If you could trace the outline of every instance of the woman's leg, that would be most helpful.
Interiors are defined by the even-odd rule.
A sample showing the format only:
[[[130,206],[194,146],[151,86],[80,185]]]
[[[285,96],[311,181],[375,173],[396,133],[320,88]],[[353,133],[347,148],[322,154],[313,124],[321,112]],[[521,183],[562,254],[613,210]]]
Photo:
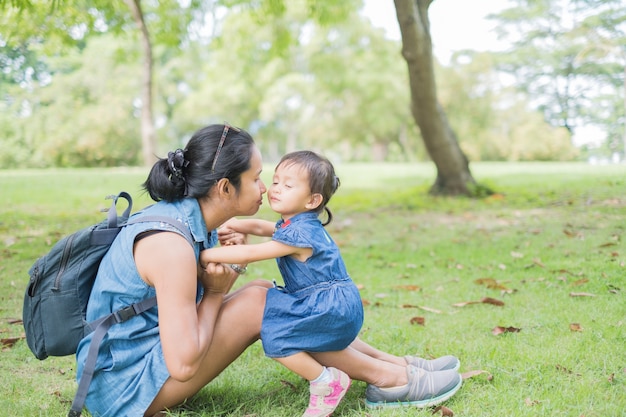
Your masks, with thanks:
[[[184,382],[177,381],[171,378],[167,380],[146,412],[145,416],[151,416],[165,409],[174,407],[195,394],[218,375],[240,355],[245,349],[259,338],[267,288],[265,285],[254,285],[250,283],[228,295],[225,299],[217,320],[213,337],[214,341],[208,350],[199,372],[189,380]]]

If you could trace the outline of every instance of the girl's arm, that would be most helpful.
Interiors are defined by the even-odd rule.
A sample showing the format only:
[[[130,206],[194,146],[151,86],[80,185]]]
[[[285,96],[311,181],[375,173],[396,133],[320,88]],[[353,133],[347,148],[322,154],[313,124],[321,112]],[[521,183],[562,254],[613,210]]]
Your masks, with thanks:
[[[304,259],[308,258],[311,254],[312,248],[298,248],[274,241],[269,241],[262,243],[256,244],[224,246],[212,248],[204,250],[200,253],[200,262],[203,267],[211,262],[216,263],[223,263],[246,264],[253,262],[292,255]]]
[[[270,221],[258,219],[242,219],[232,218],[222,225],[220,229],[224,229],[226,231],[233,231],[245,234],[250,234],[258,236],[271,237],[274,231],[275,223]]]

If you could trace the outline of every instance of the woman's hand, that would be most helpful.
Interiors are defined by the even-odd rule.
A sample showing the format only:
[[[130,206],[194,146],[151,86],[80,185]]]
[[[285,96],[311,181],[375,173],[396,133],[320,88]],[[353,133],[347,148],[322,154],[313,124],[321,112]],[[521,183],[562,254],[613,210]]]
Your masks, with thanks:
[[[206,292],[216,294],[225,294],[230,291],[238,276],[239,276],[230,266],[218,263],[209,262],[204,268],[200,268],[199,274],[199,278]]]

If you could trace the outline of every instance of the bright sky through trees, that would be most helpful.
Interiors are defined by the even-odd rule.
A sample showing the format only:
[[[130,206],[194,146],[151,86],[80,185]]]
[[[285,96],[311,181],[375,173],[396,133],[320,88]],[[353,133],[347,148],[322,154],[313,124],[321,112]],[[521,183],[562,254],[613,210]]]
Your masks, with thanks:
[[[435,0],[429,8],[429,14],[431,25],[431,32],[435,54],[442,63],[447,63],[451,52],[464,49],[481,50],[497,50],[500,46],[495,34],[492,30],[494,23],[484,19],[487,14],[498,12],[507,6],[508,0],[480,0],[476,1],[460,0]],[[363,12],[365,16],[369,17],[374,25],[385,29],[390,38],[399,39],[400,34],[393,0],[365,0]]]

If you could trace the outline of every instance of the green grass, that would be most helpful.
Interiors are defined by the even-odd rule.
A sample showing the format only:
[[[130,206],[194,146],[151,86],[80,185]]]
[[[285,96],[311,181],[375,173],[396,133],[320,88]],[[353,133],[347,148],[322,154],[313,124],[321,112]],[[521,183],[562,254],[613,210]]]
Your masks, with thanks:
[[[458,416],[619,416],[626,410],[626,249],[623,243],[626,225],[626,166],[592,166],[581,164],[481,164],[472,164],[474,177],[499,192],[486,200],[436,198],[425,195],[435,175],[431,164],[401,165],[338,165],[342,186],[330,204],[336,219],[328,228],[341,247],[348,268],[367,303],[363,339],[391,353],[436,356],[450,353],[461,357],[463,372],[482,369],[485,373],[466,379],[460,392],[444,404]],[[150,202],[139,190],[147,171],[140,169],[95,170],[0,171],[0,187],[3,204],[0,210],[0,338],[20,337],[24,330],[11,320],[19,318],[29,265],[62,235],[104,218],[97,210],[108,205],[102,196],[124,190],[134,195],[136,210]],[[295,416],[304,410],[308,397],[307,383],[264,356],[258,342],[212,383],[171,416]],[[0,409],[8,416],[65,416],[75,392],[74,357],[35,360],[23,340],[0,351]],[[356,381],[334,416],[430,416],[433,410],[366,410],[363,404],[365,384]],[[246,279],[279,277],[273,261],[252,265]],[[503,301],[504,306],[479,303],[458,307],[453,304],[482,300],[485,296]],[[494,336],[491,331],[496,326],[520,328],[519,332]],[[476,283],[480,278],[495,279],[507,292]],[[266,204],[258,216],[275,219]],[[411,324],[411,317],[424,317],[424,326]],[[579,323],[583,331],[569,330],[572,323]],[[575,297],[571,293],[586,293],[594,295]],[[272,168],[268,165],[264,175],[269,178]]]

